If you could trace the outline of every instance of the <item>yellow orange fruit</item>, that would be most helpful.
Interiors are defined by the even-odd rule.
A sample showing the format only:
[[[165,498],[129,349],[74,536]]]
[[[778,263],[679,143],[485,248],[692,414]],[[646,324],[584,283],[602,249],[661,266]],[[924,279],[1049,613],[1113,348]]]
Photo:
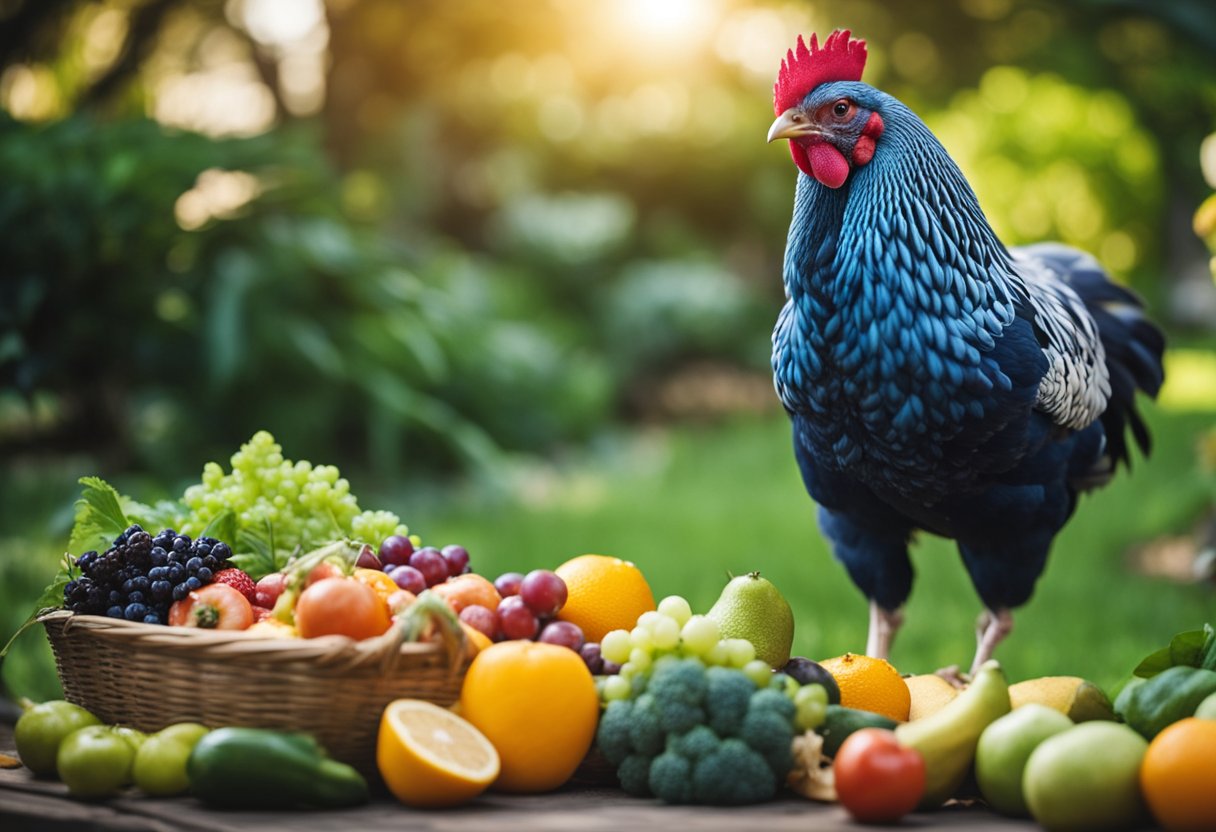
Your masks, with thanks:
[[[496,610],[501,598],[493,583],[483,576],[475,573],[467,573],[452,578],[431,588],[432,592],[443,598],[458,615],[466,606],[479,605],[487,608],[492,611]]]
[[[312,638],[327,635],[343,635],[356,640],[382,635],[391,624],[387,604],[373,589],[354,578],[326,578],[306,587],[297,600],[295,610],[295,624],[302,638]]]
[[[376,755],[378,768],[387,787],[402,802],[414,807],[444,807],[466,802],[484,791],[498,775],[500,766],[498,754],[489,740],[467,721],[445,709],[423,700],[400,699],[392,702],[385,708],[380,722]]]
[[[653,593],[641,571],[633,564],[615,557],[593,554],[587,554],[569,560],[554,570],[567,586],[568,598],[556,617],[575,624],[582,630],[587,641],[598,642],[610,631],[616,629],[633,629],[640,615],[656,608]]]
[[[819,662],[835,679],[840,689],[842,706],[877,713],[898,721],[908,721],[911,705],[911,694],[908,686],[895,668],[888,661],[857,654],[847,653],[841,656]]]
[[[961,691],[941,676],[933,674],[906,677],[904,681],[910,692],[910,706],[908,720],[913,721],[935,713],[954,699]]]
[[[543,792],[558,788],[569,779],[592,745],[599,716],[599,703],[593,679],[580,655],[565,647],[523,640],[499,642],[479,652],[467,670],[460,697],[460,713],[489,739],[500,756],[501,771],[493,787],[509,792]]]
[[[1143,795],[1155,819],[1170,832],[1195,832],[1216,829],[1216,721],[1192,717],[1178,721],[1161,731],[1150,743],[1141,764],[1139,778]]]

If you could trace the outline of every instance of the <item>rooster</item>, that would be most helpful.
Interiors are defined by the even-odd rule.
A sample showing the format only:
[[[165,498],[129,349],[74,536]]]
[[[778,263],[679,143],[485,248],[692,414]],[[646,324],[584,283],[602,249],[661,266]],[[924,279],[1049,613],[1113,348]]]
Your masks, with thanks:
[[[1130,462],[1126,430],[1147,455],[1149,434],[1134,405],[1137,388],[1154,397],[1163,381],[1164,336],[1144,315],[1139,297],[1112,282],[1093,256],[1055,242],[1008,249],[995,235],[962,173],[926,125],[904,103],[861,81],[866,45],[843,30],[788,51],[774,88],[775,115],[767,140],[786,139],[799,172],[783,270],[786,298],[774,330],[772,362],[776,390],[791,419],[795,454],[807,491],[819,507],[819,526],[852,579],[871,603],[867,655],[887,659],[914,578],[907,547],[917,529],[954,539],[985,611],[978,617],[973,672],[1012,630],[1012,610],[1029,600],[1054,538],[1072,514],[1080,492],[1108,483],[1119,462]]]

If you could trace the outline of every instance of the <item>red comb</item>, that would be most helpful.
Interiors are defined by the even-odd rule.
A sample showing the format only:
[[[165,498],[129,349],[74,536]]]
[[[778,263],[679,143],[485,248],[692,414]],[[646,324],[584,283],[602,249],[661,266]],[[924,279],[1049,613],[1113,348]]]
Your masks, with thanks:
[[[809,92],[822,83],[833,81],[857,81],[861,78],[867,55],[865,40],[850,39],[850,30],[835,30],[819,47],[816,35],[812,33],[809,50],[800,34],[795,49],[789,50],[780,70],[774,89],[774,107],[776,116],[798,104]]]

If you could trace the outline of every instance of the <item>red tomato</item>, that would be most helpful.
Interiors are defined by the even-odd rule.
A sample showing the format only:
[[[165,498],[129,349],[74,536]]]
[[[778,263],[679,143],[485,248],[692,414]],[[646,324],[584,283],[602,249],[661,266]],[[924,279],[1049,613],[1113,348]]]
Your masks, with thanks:
[[[169,625],[217,629],[241,630],[246,629],[254,623],[254,610],[248,601],[239,591],[228,585],[215,583],[189,593],[186,598],[176,602],[170,607],[168,621]]]
[[[382,635],[391,624],[387,603],[369,587],[352,578],[327,578],[307,587],[299,596],[295,609],[295,622],[301,637],[308,638],[329,635],[344,635],[356,640]]]
[[[838,799],[855,820],[865,823],[888,823],[896,821],[915,808],[923,795],[925,784],[925,769],[923,757],[918,751],[900,745],[893,731],[875,728],[864,728],[850,735],[842,744],[835,757],[833,766]]]

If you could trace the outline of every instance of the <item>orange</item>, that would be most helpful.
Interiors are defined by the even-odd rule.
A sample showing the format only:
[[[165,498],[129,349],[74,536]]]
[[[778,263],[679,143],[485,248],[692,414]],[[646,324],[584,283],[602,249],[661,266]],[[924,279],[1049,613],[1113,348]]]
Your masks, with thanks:
[[[372,588],[375,593],[387,602],[392,595],[400,590],[395,581],[387,574],[379,570],[364,568],[355,568],[353,575],[354,579]]]
[[[819,662],[835,679],[840,689],[842,706],[877,713],[901,722],[908,720],[911,706],[911,694],[908,686],[895,668],[884,660],[856,654],[847,653],[842,656]]]
[[[300,635],[306,639],[326,635],[342,635],[359,640],[384,634],[391,623],[387,604],[372,588],[354,578],[324,578],[305,588],[297,600],[295,610],[295,623]]]
[[[467,573],[452,578],[431,588],[433,593],[441,596],[458,615],[466,606],[479,605],[492,611],[496,610],[502,599],[493,583],[483,576],[475,573]]]
[[[1216,828],[1216,721],[1191,717],[1176,722],[1162,730],[1150,743],[1141,764],[1140,779],[1142,793],[1155,819],[1170,832],[1209,830]]]
[[[510,792],[542,792],[556,789],[568,780],[587,753],[594,738],[599,714],[599,702],[593,679],[581,657],[567,647],[517,639],[498,643],[480,651],[470,664],[462,686],[459,709],[461,714],[490,740],[499,754],[502,769],[493,787]]]
[[[556,617],[579,626],[588,642],[600,642],[605,634],[615,629],[633,629],[640,615],[656,608],[653,593],[641,571],[632,563],[614,557],[592,554],[587,554],[572,559],[558,567],[554,572],[567,584],[568,598]]]
[[[485,736],[464,719],[434,704],[420,700],[400,699],[392,702],[385,708],[380,721],[376,753],[378,768],[387,787],[402,802],[414,807],[442,807],[456,805],[477,796],[495,780],[500,767],[498,754]]]

